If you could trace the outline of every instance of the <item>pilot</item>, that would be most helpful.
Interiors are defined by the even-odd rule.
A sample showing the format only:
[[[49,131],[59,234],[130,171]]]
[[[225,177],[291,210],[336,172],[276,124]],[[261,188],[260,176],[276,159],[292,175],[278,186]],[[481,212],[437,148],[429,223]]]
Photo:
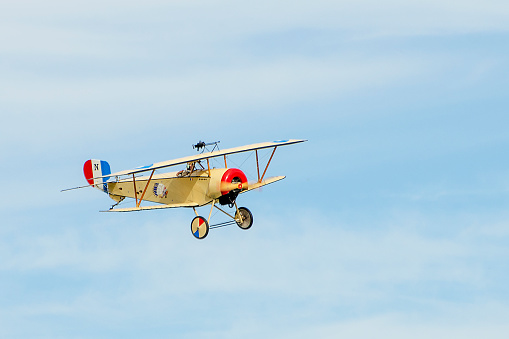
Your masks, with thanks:
[[[195,167],[195,163],[193,162],[189,163],[188,162],[185,170],[183,170],[179,171],[177,174],[178,177],[188,176],[189,175],[193,172]]]

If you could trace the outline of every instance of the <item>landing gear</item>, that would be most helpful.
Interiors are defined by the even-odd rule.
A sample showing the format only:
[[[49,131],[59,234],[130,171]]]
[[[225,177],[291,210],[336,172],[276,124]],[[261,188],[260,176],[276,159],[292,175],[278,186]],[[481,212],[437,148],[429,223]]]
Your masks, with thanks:
[[[201,239],[205,238],[208,234],[209,230],[209,225],[206,219],[200,216],[197,216],[192,220],[191,225],[191,231],[193,235],[196,239]]]
[[[252,226],[253,222],[253,218],[252,214],[249,209],[248,209],[244,207],[240,207],[237,211],[235,218],[235,220],[237,224],[241,229],[246,230],[250,228]]]
[[[199,216],[195,208],[193,207],[196,217],[192,220],[191,225],[191,231],[194,237],[198,239],[202,239],[206,237],[210,229],[218,228],[236,224],[238,226],[242,229],[245,230],[249,229],[253,223],[253,216],[249,209],[245,207],[239,207],[239,209],[234,201],[235,211],[236,209],[235,216],[233,216],[217,206],[216,205],[217,199],[211,202],[211,207],[208,220],[203,217]],[[211,217],[214,207],[228,216],[232,220],[209,226],[208,221]]]

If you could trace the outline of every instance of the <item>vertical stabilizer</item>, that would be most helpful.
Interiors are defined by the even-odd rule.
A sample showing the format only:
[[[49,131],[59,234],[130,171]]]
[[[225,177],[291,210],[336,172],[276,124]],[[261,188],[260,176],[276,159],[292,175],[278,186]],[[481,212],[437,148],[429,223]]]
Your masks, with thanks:
[[[101,160],[91,159],[86,161],[83,168],[84,174],[86,179],[89,184],[107,193],[108,191],[106,182],[109,178],[108,177],[96,179],[92,179],[94,178],[111,174],[111,170],[108,162]]]

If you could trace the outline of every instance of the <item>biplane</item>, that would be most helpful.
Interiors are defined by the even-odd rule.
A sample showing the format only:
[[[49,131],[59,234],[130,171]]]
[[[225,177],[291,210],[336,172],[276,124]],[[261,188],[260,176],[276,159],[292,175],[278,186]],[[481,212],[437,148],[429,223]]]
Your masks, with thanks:
[[[107,161],[91,159],[85,162],[83,169],[85,177],[89,185],[75,188],[94,187],[101,190],[116,202],[107,212],[126,212],[183,207],[192,208],[196,216],[191,220],[191,232],[198,239],[204,239],[208,234],[210,229],[235,224],[246,231],[253,225],[253,215],[247,207],[238,207],[236,202],[238,195],[284,179],[284,176],[265,177],[267,170],[278,147],[300,143],[307,140],[293,139],[260,143],[221,150],[216,149],[218,142],[207,144],[201,141],[192,147],[198,150],[202,149],[202,153],[195,155],[157,163],[122,171],[111,173],[110,166]],[[227,156],[245,152],[255,152],[257,180],[250,183],[242,170],[229,167]],[[214,207],[232,220],[214,225],[209,225]],[[263,168],[260,164],[258,151],[263,149],[272,149],[270,157]],[[159,170],[185,164],[185,169],[167,173],[155,174]],[[199,215],[196,208],[211,204],[208,218]],[[126,208],[116,207],[126,198],[134,199],[135,206]],[[219,168],[211,167],[211,161],[219,159],[225,166]],[[217,205],[235,208],[233,215]],[[152,205],[142,206],[142,202],[157,203]],[[214,144],[214,148],[210,151],[205,147]]]

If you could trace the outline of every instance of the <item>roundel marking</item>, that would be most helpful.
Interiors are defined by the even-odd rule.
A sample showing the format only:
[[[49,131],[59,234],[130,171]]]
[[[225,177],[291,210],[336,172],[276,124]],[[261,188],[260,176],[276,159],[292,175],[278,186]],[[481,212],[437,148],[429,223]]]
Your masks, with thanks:
[[[209,227],[208,223],[206,219],[200,216],[197,216],[192,220],[191,225],[191,230],[193,235],[198,239],[202,239],[206,237],[209,231]]]
[[[161,198],[166,197],[168,193],[167,189],[165,185],[161,183],[155,183],[154,186],[153,191],[154,195]]]

